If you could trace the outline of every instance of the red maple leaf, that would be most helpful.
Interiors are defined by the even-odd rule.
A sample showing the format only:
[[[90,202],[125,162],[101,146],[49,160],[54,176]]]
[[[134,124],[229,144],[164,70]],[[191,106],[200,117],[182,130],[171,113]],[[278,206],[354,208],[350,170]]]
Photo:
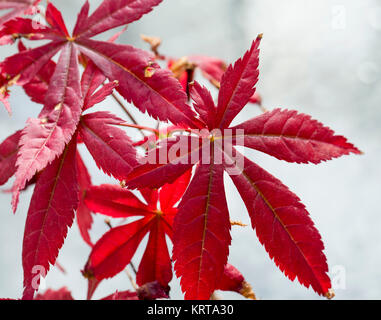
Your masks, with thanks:
[[[192,131],[193,135],[187,136],[182,135],[164,140],[157,148],[147,153],[146,163],[136,167],[125,182],[131,188],[159,187],[165,183],[172,181],[195,164],[197,168],[194,176],[180,203],[174,223],[173,256],[177,276],[181,278],[181,285],[187,299],[209,299],[223,274],[228,255],[230,240],[230,224],[224,189],[223,174],[227,170],[245,203],[258,238],[278,267],[292,280],[297,277],[301,283],[307,287],[311,286],[318,294],[329,296],[330,280],[327,274],[328,268],[320,235],[300,199],[278,180],[254,163],[239,153],[233,146],[240,145],[255,149],[289,162],[304,163],[317,163],[351,153],[359,154],[361,152],[342,137],[334,135],[333,131],[306,115],[292,111],[276,109],[234,127],[229,127],[233,120],[249,101],[255,92],[255,85],[258,79],[258,63],[260,36],[254,41],[250,50],[233,65],[228,67],[222,78],[217,107],[215,106],[209,91],[195,82],[191,92],[199,118],[204,124],[204,131],[198,132]],[[151,159],[163,159],[167,162],[152,162]]]
[[[124,270],[131,260],[140,243],[147,233],[149,234],[147,246],[137,272],[137,284],[141,286],[150,282],[157,281],[165,289],[172,278],[172,265],[166,242],[166,236],[172,239],[172,228],[174,216],[177,212],[176,204],[181,198],[188,185],[191,175],[190,171],[184,174],[172,184],[166,184],[159,190],[153,190],[145,189],[140,191],[146,202],[143,202],[131,192],[118,186],[110,185],[93,186],[86,193],[85,203],[90,210],[115,218],[143,217],[133,222],[113,228],[104,235],[94,246],[84,270],[84,274],[90,279],[95,278],[98,285],[103,279],[112,277]]]

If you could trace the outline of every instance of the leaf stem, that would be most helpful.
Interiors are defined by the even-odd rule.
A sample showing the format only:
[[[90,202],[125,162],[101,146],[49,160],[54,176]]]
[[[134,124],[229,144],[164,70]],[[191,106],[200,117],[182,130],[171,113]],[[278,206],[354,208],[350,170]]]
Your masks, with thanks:
[[[126,107],[115,93],[112,93],[112,96],[114,99],[126,114],[130,120],[131,120],[134,125],[138,126],[138,123],[131,113],[130,113]],[[138,128],[143,137],[145,137],[146,136],[143,131],[142,129]]]

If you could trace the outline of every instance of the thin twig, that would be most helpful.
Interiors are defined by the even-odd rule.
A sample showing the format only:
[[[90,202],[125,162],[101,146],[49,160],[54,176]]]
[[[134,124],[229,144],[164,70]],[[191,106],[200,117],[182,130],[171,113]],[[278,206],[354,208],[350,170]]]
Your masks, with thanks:
[[[136,120],[124,105],[122,102],[115,93],[112,93],[112,96],[114,99],[126,114],[128,117],[132,122],[134,124],[137,126],[138,126],[138,122]],[[136,128],[139,130],[143,137],[145,137],[146,136],[143,131],[139,128]]]

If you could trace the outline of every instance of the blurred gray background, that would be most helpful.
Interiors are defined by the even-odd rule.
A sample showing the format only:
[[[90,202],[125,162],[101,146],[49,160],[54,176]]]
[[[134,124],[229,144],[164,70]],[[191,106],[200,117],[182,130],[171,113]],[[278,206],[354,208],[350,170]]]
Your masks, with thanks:
[[[379,198],[381,194],[380,144],[381,132],[381,0],[287,0],[164,0],[160,6],[140,21],[131,25],[118,42],[148,48],[139,38],[140,34],[159,36],[163,38],[162,53],[178,57],[193,54],[217,56],[231,62],[240,57],[259,33],[264,33],[261,49],[259,92],[263,97],[265,107],[272,109],[276,107],[295,109],[309,114],[346,137],[364,152],[364,156],[350,156],[319,165],[295,165],[286,163],[253,151],[246,151],[247,155],[281,180],[303,200],[323,237],[331,275],[334,281],[337,299],[381,299],[381,212]],[[276,267],[259,243],[253,230],[249,227],[245,228],[233,227],[233,239],[229,261],[240,269],[260,299],[320,299],[317,295],[295,282],[289,281]],[[1,222],[0,229],[0,297],[20,297],[22,290],[21,250],[24,226],[31,190],[22,195],[17,215],[11,213],[10,194],[0,193]],[[80,238],[78,228],[74,224],[57,260],[66,268],[67,275],[53,268],[46,279],[46,286],[52,288],[69,287],[76,299],[85,299],[86,283],[80,272],[86,262],[90,249]],[[4,108],[0,107],[0,140],[22,127],[28,117],[36,117],[41,108],[28,100],[22,90],[13,87],[11,102],[14,114],[10,119]],[[232,219],[249,223],[247,212],[231,181],[226,176],[227,196]],[[124,273],[101,284],[94,298],[99,298],[118,290],[132,288]],[[67,23],[72,27],[83,0],[52,1],[63,11]],[[95,184],[113,181],[99,172],[88,154],[84,153]],[[107,230],[102,216],[97,216],[92,233],[94,241]],[[250,104],[238,117],[237,121],[258,115],[260,111]],[[101,107],[123,116],[115,103],[108,99]],[[178,279],[172,281],[172,298],[182,299]],[[12,47],[0,47],[0,59],[14,52]],[[222,298],[240,299],[235,293],[221,293]],[[147,117],[135,111],[136,118],[144,122]],[[142,253],[141,247],[133,261],[138,261]],[[91,0],[93,10],[100,0]],[[10,188],[10,182],[2,190]]]

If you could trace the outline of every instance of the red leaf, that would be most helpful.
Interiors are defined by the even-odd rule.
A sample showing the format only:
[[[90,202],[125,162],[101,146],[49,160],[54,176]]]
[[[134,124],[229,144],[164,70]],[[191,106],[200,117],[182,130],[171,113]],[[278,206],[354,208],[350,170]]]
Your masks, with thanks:
[[[166,228],[168,228],[164,219],[163,220],[159,214],[152,222],[147,246],[141,261],[139,267],[136,277],[137,284],[142,285],[156,280],[163,286],[168,286],[168,284],[172,278],[172,263],[170,258],[166,241]]]
[[[84,20],[88,13],[88,4],[86,3],[83,9],[80,22],[75,29],[74,36],[78,38],[92,37],[98,34],[117,27],[131,23],[141,18],[143,15],[152,11],[153,7],[158,5],[163,0],[121,0],[117,1],[113,0],[104,0],[91,16]]]
[[[98,281],[115,276],[117,274],[122,271],[131,260],[139,244],[149,229],[149,225],[151,221],[149,218],[144,218],[129,224],[114,228],[109,231],[95,244],[85,267],[85,274],[89,277],[95,277]]]
[[[47,8],[45,16],[46,20],[52,27],[55,30],[63,37],[69,37],[69,33],[68,32],[64,21],[60,11],[50,2],[49,1]]]
[[[93,186],[87,191],[85,200],[87,207],[91,209],[94,212],[104,214],[111,217],[118,218],[124,218],[132,216],[145,216],[149,210],[146,204],[142,203],[133,193],[116,185],[103,185],[99,186]]]
[[[21,134],[21,131],[17,131],[16,133],[10,136],[0,144],[0,185],[4,185],[14,174],[16,171],[16,167],[17,153],[19,149],[18,146]]]
[[[70,291],[65,287],[62,288],[58,290],[54,290],[50,289],[46,290],[43,294],[38,294],[34,300],[57,300],[55,301],[62,300],[74,300],[74,298],[72,296]]]
[[[127,175],[137,163],[136,156],[136,151],[132,144],[132,142],[124,131],[113,126],[125,122],[107,112],[95,112],[82,117],[80,128],[80,134],[89,151],[92,155],[97,164],[106,174],[114,176],[117,179],[121,180],[125,179]]]
[[[76,216],[77,218],[77,222],[79,227],[80,233],[85,242],[91,246],[93,246],[89,232],[93,224],[93,220],[91,212],[85,204],[84,200],[87,192],[91,185],[91,178],[83,161],[79,153],[78,152],[76,157],[77,161],[78,179],[79,189],[79,203]]]
[[[23,299],[33,299],[34,291],[38,291],[38,271],[42,276],[48,272],[50,265],[54,265],[59,251],[63,244],[69,227],[71,226],[74,218],[74,211],[78,205],[78,188],[76,164],[76,140],[74,139],[66,148],[63,154],[44,170],[37,182],[32,198],[29,209],[25,228],[23,246],[24,292]]]
[[[258,80],[259,50],[258,48],[261,40],[261,36],[259,36],[255,41],[253,41],[251,49],[246,53],[242,59],[238,59],[234,65],[230,65],[223,77],[221,81],[221,88],[219,94],[217,109],[217,116],[215,122],[217,127],[226,128],[238,114],[243,109],[255,92],[255,88],[254,87]]]
[[[315,227],[300,199],[278,180],[249,160],[244,158],[244,168],[240,175],[230,175],[247,207],[254,228],[260,241],[276,264],[285,274],[289,279],[294,280],[297,276],[300,283],[307,287],[311,286],[319,295],[328,295],[332,284],[327,274],[328,268],[323,250],[324,246],[319,233]]]
[[[336,136],[332,130],[324,126],[319,122],[310,118],[310,116],[293,111],[277,109],[271,112],[267,112],[260,116],[247,121],[233,128],[233,133],[235,129],[244,130],[244,137],[237,139],[237,143],[269,154],[281,160],[285,160],[289,162],[306,163],[310,162],[316,164],[328,160],[352,153],[358,154],[362,153],[353,145],[347,142],[346,138],[340,136]]]
[[[194,107],[197,112],[200,116],[201,119],[206,125],[209,129],[214,129],[214,124],[216,113],[216,108],[212,97],[209,90],[199,84],[198,82],[194,81],[191,90],[191,96],[194,102]]]
[[[54,73],[56,67],[56,63],[54,61],[50,60],[37,74],[32,80],[23,86],[26,94],[30,97],[33,102],[41,104],[45,104],[45,97],[48,90],[50,81]]]
[[[209,299],[222,275],[226,263],[231,239],[230,234],[230,223],[223,185],[223,166],[215,165],[212,160],[212,165],[200,165],[197,169],[193,179],[179,206],[179,210],[174,222],[173,257],[175,264],[176,275],[181,278],[181,286],[185,294],[185,299]]]
[[[202,152],[202,143],[200,139],[196,137],[178,136],[161,141],[159,145],[156,148],[149,150],[146,157],[140,161],[145,162],[145,163],[138,166],[129,174],[125,181],[126,185],[131,189],[154,188],[158,188],[168,183],[172,183],[187,171],[193,167],[199,160]]]
[[[147,204],[142,203],[133,193],[119,186],[107,185],[92,188],[87,192],[86,205],[93,211],[117,218],[135,216],[143,216],[144,218],[135,222],[111,230],[102,237],[93,248],[84,272],[91,280],[94,276],[99,282],[107,277],[111,277],[123,270],[130,261],[144,235],[149,232],[148,243],[137,273],[137,284],[141,286],[156,280],[163,288],[167,288],[172,276],[172,266],[166,241],[166,235],[172,238],[172,229],[173,219],[177,211],[174,205],[182,195],[180,191],[184,192],[189,181],[191,172],[188,172],[172,185],[166,185],[160,192],[164,193],[160,201],[160,209],[158,209],[158,191],[141,190]],[[174,196],[170,197],[171,189]]]
[[[172,184],[165,184],[161,189],[159,194],[161,207],[161,211],[167,211],[174,207],[184,194],[188,186],[192,176],[192,170],[189,170],[179,178]]]
[[[16,210],[18,201],[19,191],[24,188],[26,183],[39,171],[43,169],[52,161],[63,152],[65,146],[70,140],[76,129],[81,112],[82,104],[77,57],[77,51],[72,43],[68,43],[63,49],[54,74],[51,81],[55,85],[49,87],[46,97],[46,103],[38,119],[29,119],[20,141],[20,149],[17,162],[16,180],[13,187],[13,198],[12,202],[14,211]]]
[[[62,41],[54,41],[52,42],[37,48],[23,51],[5,59],[1,64],[1,73],[8,75],[11,80],[19,85],[24,85],[31,81],[38,73],[44,65],[46,65],[57,52],[65,46],[65,48],[69,47]]]
[[[89,61],[82,76],[81,83],[82,92],[84,99],[84,105],[83,109],[86,110],[94,105],[91,100],[93,95],[96,91],[104,82],[106,78],[100,70],[90,61]]]
[[[117,91],[129,102],[133,102],[136,107],[142,112],[146,112],[156,119],[164,121],[170,121],[174,124],[182,124],[193,127],[194,113],[187,104],[187,96],[183,90],[181,85],[172,75],[170,71],[162,69],[155,63],[153,63],[151,54],[145,51],[129,46],[97,41],[86,39],[77,40],[79,47],[83,54],[93,61],[98,68],[112,81],[123,79],[119,84]],[[152,71],[147,75],[146,70],[148,66]]]
[[[92,107],[97,104],[101,103],[102,102],[109,96],[113,93],[114,89],[118,87],[118,81],[116,81],[109,83],[105,84],[97,91],[91,96],[87,99],[86,104],[85,106],[84,104],[84,110],[86,110]]]

